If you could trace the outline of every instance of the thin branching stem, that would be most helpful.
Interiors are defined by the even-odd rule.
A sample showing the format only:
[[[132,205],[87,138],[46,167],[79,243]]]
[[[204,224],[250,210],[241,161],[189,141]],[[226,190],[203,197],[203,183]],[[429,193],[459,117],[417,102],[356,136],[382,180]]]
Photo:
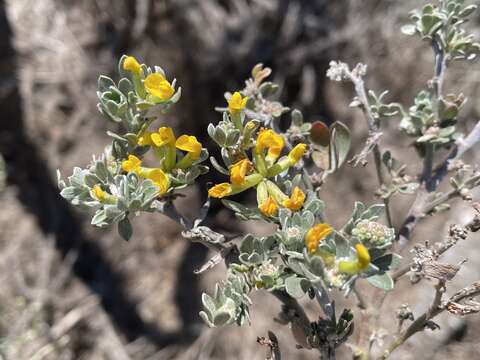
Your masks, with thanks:
[[[357,76],[351,75],[350,78],[354,85],[355,91],[360,102],[362,110],[366,119],[370,135],[370,136],[380,133],[377,122],[373,114],[367,95],[364,82],[361,76]],[[378,180],[380,186],[385,185],[385,178],[383,172],[381,156],[381,152],[378,144],[375,144],[372,151]],[[386,219],[389,226],[394,228],[389,204],[389,199],[383,199],[385,209]]]
[[[427,143],[425,147],[425,155],[423,161],[423,170],[421,176],[421,187],[415,199],[399,232],[398,241],[400,251],[406,246],[410,239],[411,235],[419,220],[425,213],[424,208],[428,198],[428,194],[434,192],[438,186],[438,184],[433,176],[433,172],[435,148],[434,144]],[[432,81],[433,85],[433,92],[436,114],[436,124],[442,121],[439,110],[439,102],[442,96],[444,79],[447,65],[447,57],[441,44],[440,39],[434,38],[432,41],[432,47],[434,51],[435,57],[434,76]]]
[[[394,350],[405,342],[410,337],[418,332],[423,330],[428,321],[432,319],[444,310],[442,306],[442,296],[445,290],[445,281],[440,280],[435,287],[435,294],[432,303],[428,309],[421,315],[405,330],[398,335],[386,348],[378,358],[378,360],[384,360],[388,358]]]

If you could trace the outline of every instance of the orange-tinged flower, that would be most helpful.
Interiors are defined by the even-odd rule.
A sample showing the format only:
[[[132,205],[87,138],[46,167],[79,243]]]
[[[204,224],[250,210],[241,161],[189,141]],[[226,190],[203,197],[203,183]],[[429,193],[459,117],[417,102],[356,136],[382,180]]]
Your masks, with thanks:
[[[304,155],[306,151],[307,147],[307,145],[302,143],[300,143],[293,148],[288,155],[288,157],[290,161],[291,166],[295,165]]]
[[[273,161],[277,159],[280,155],[285,145],[285,141],[283,137],[270,129],[261,129],[258,135],[256,145],[255,151],[258,153],[262,153],[266,149],[268,149],[267,159]]]
[[[143,74],[143,71],[140,64],[138,62],[135,57],[131,56],[127,56],[124,61],[123,64],[123,69],[127,71],[129,71],[139,76]]]
[[[310,253],[315,253],[321,240],[322,240],[333,232],[333,228],[329,225],[325,223],[321,223],[316,225],[310,229],[307,233],[305,237],[305,244],[307,248]]]
[[[231,194],[232,193],[232,189],[231,184],[227,183],[222,183],[214,186],[208,190],[208,194],[210,197],[217,198],[222,198],[227,196]]]
[[[278,212],[278,206],[274,199],[270,196],[269,195],[265,202],[259,205],[259,208],[262,213],[266,216],[270,217],[275,216]]]
[[[230,169],[230,180],[232,184],[241,185],[245,182],[245,178],[248,173],[253,169],[253,165],[250,160],[246,159],[243,159],[234,164]]]
[[[174,133],[171,127],[162,127],[160,128],[159,128],[158,132],[154,133],[151,134],[151,139],[153,143],[155,146],[160,147],[166,145],[174,146],[176,141]]]
[[[195,136],[183,135],[176,140],[176,147],[181,150],[188,152],[192,160],[197,160],[200,156],[200,152],[201,154],[202,147],[201,143],[197,140]]]
[[[129,155],[127,160],[124,160],[122,163],[122,169],[127,172],[135,172],[139,170],[142,163],[142,162],[139,158],[134,155]]]
[[[242,99],[242,95],[238,92],[235,92],[228,101],[228,108],[231,114],[237,114],[241,112],[245,107],[248,100],[248,97],[243,97]]]
[[[292,192],[291,197],[283,201],[283,206],[291,210],[296,211],[298,210],[302,207],[305,200],[305,194],[299,187],[295,187]]]
[[[144,84],[146,91],[150,94],[162,100],[162,101],[166,101],[171,98],[175,91],[171,85],[161,74],[157,73],[152,73],[145,78]]]

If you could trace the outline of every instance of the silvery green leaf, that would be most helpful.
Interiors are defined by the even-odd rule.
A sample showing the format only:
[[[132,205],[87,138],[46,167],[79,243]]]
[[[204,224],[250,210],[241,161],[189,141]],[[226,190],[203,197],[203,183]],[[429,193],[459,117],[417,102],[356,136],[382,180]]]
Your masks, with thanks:
[[[89,173],[85,175],[84,180],[86,185],[91,188],[95,185],[99,183],[100,181],[100,180],[96,175]]]
[[[224,147],[226,143],[227,136],[224,130],[220,127],[216,127],[215,129],[214,136],[213,138],[215,142],[217,142],[218,145]]]
[[[293,125],[299,127],[304,123],[303,116],[302,112],[300,110],[296,109],[294,109],[291,114],[292,124]]]
[[[113,80],[107,76],[101,75],[98,79],[98,91],[102,93],[108,90],[111,86],[115,86],[115,84]]]
[[[121,237],[125,240],[128,241],[131,237],[133,233],[133,229],[128,217],[124,217],[121,221],[118,222],[118,232]]]
[[[239,139],[240,135],[240,131],[235,129],[236,130],[233,130],[229,131],[226,139],[225,146],[229,147],[235,145]]]
[[[310,258],[309,265],[309,271],[315,275],[320,277],[323,276],[324,272],[324,264],[322,259],[318,256],[314,256]]]
[[[297,252],[298,256],[297,257],[289,256],[287,261],[289,268],[295,272],[296,273],[302,275],[304,275],[303,265],[304,259],[302,255],[298,253]]]
[[[130,92],[132,92],[134,89],[132,82],[129,79],[125,78],[121,78],[118,84],[118,88],[120,92],[121,92],[126,96],[128,96]]]
[[[207,128],[207,131],[211,139],[212,138],[214,141],[215,126],[211,123],[210,122]]]
[[[288,277],[285,281],[285,289],[290,296],[297,299],[303,297],[308,290],[309,286],[309,283],[306,279],[297,277],[296,275]]]
[[[290,217],[291,213],[288,209],[284,208],[281,208],[278,214],[280,222],[282,229],[286,229],[288,226],[288,221]]]
[[[228,176],[230,175],[228,170],[219,164],[216,159],[212,156],[210,157],[210,161],[214,168],[219,172],[223,174]]]
[[[334,171],[341,167],[348,155],[350,149],[351,143],[351,136],[350,131],[347,126],[337,120],[331,127],[330,157],[330,170]]]
[[[182,91],[180,86],[177,91],[175,93],[169,100],[169,102],[173,103],[177,103],[180,99]]]
[[[465,18],[472,14],[477,8],[477,6],[475,5],[468,5],[470,6],[466,6],[459,14],[459,17]]]
[[[339,232],[335,232],[335,238],[334,236],[336,255],[338,257],[349,257],[351,253],[351,247],[348,242]]]
[[[375,204],[371,206],[366,210],[366,211],[362,213],[360,218],[363,219],[371,220],[372,221],[376,220],[384,213],[385,209],[385,205],[383,204]]]
[[[347,223],[342,229],[343,232],[350,235],[353,228],[354,228],[356,221],[360,219],[361,214],[364,212],[365,208],[364,204],[360,202],[355,202],[354,207],[354,209],[349,221]]]
[[[95,226],[101,227],[107,225],[106,219],[107,221],[107,215],[105,211],[106,210],[101,209],[99,210],[97,210],[94,216],[91,221],[91,224]]]
[[[78,191],[76,187],[72,186],[67,186],[61,190],[60,195],[67,200],[70,201],[78,195]]]
[[[394,288],[394,284],[393,280],[387,273],[383,273],[383,274],[374,275],[367,278],[366,280],[372,285],[383,290],[388,291],[392,290]]]

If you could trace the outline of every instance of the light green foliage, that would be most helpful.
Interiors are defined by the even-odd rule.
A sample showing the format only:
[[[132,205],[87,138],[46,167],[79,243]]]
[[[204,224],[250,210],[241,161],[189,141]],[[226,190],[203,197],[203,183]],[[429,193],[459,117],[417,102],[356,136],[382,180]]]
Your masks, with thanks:
[[[226,279],[216,284],[212,295],[202,294],[203,311],[199,314],[209,327],[248,323],[252,291],[269,291],[284,303],[283,316],[291,325],[296,341],[305,347],[317,349],[324,358],[331,359],[337,347],[348,339],[353,331],[353,312],[346,308],[338,316],[330,294],[339,290],[346,296],[355,293],[364,312],[368,344],[351,345],[366,360],[375,340],[381,303],[369,305],[356,286],[363,281],[384,291],[393,291],[396,279],[411,269],[395,271],[401,265],[402,257],[397,253],[408,240],[413,227],[426,216],[448,208],[448,201],[455,197],[471,200],[470,190],[480,185],[480,175],[477,170],[460,161],[459,157],[480,139],[480,127],[462,141],[457,125],[466,98],[462,95],[443,95],[444,70],[452,60],[471,60],[480,48],[462,26],[476,7],[457,0],[429,3],[411,14],[412,23],[402,28],[405,33],[419,36],[432,45],[435,56],[434,76],[425,89],[413,96],[413,104],[406,112],[400,103],[386,101],[388,91],[378,93],[365,87],[367,65],[359,64],[351,69],[345,62],[332,61],[326,76],[335,81],[352,83],[356,94],[350,106],[363,111],[369,134],[362,151],[349,161],[352,135],[347,125],[339,121],[330,124],[306,121],[299,109],[292,110],[272,98],[280,87],[267,80],[272,70],[260,64],[255,65],[242,90],[224,93],[227,106],[215,109],[222,114],[218,122],[210,123],[206,131],[220,151],[221,159],[210,157],[211,164],[224,180],[208,189],[209,197],[196,220],[191,221],[177,212],[174,202],[179,190],[191,184],[209,169],[202,164],[209,155],[194,136],[175,137],[173,129],[162,127],[155,132],[148,129],[180,99],[180,88],[175,91],[175,79],[170,84],[162,68],[142,66],[132,57],[123,56],[119,64],[121,78],[117,83],[102,75],[99,80],[99,110],[105,117],[122,125],[122,133],[108,133],[114,139],[103,156],[93,161],[86,169],[75,168],[71,176],[59,182],[62,196],[73,204],[96,210],[91,224],[102,227],[117,223],[120,235],[128,240],[133,232],[129,217],[145,212],[157,211],[177,221],[183,228],[184,237],[203,244],[216,251],[216,255],[197,272],[204,272],[223,260],[227,266]],[[367,206],[357,201],[344,225],[336,229],[326,222],[327,205],[322,198],[322,185],[347,164],[366,164],[372,154],[379,185],[375,193],[383,203]],[[204,226],[211,199],[218,199],[241,220],[256,220],[274,225],[275,230],[267,236],[245,234],[231,238]],[[390,150],[381,150],[384,121],[396,121],[401,132],[413,139],[423,170],[417,177],[408,175],[406,165],[397,160]],[[396,194],[416,195],[406,219],[398,221],[398,214],[391,214],[390,203]],[[306,296],[311,300],[316,299],[324,314],[312,322],[296,300]],[[382,353],[383,358],[415,332],[425,328],[426,323],[421,323],[412,331],[407,330]],[[256,192],[257,205],[231,198],[245,191]],[[440,252],[429,251],[418,263],[423,266],[429,261],[434,269]],[[449,172],[452,189],[446,193],[437,192],[437,186]],[[155,168],[144,167],[142,156],[151,150],[158,164]],[[437,150],[453,150],[443,163],[435,164]],[[280,119],[288,121],[285,133],[280,130]],[[435,316],[439,303],[424,318]],[[404,224],[400,229],[393,228],[396,223]]]

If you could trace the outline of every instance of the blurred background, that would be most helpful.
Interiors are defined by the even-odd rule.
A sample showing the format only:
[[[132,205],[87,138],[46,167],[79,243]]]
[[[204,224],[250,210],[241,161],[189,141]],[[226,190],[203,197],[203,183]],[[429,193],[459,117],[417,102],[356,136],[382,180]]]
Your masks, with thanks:
[[[96,81],[100,73],[116,78],[117,60],[125,53],[136,56],[142,63],[161,65],[182,87],[182,100],[162,122],[195,135],[207,145],[206,124],[221,120],[213,107],[225,105],[223,93],[241,88],[253,65],[260,62],[273,68],[273,80],[281,86],[280,100],[286,105],[303,110],[306,120],[343,121],[354,131],[354,152],[360,151],[368,130],[360,113],[347,107],[353,95],[350,86],[329,82],[324,76],[330,60],[340,59],[352,65],[361,62],[368,64],[367,85],[378,93],[390,89],[390,100],[410,106],[413,96],[424,87],[433,74],[433,56],[428,44],[399,33],[411,10],[424,4],[417,0],[0,0],[0,152],[6,160],[7,183],[0,195],[0,354],[1,359],[150,359],[265,359],[265,349],[255,342],[269,330],[276,332],[285,359],[314,359],[316,354],[296,349],[288,328],[273,321],[281,306],[271,295],[260,292],[253,295],[252,326],[209,329],[199,319],[201,291],[213,292],[214,283],[225,276],[222,265],[199,277],[192,273],[211,256],[206,249],[181,239],[179,226],[162,216],[145,214],[134,220],[134,235],[129,243],[122,241],[114,230],[99,230],[89,226],[89,214],[78,212],[59,197],[56,182],[56,168],[66,177],[74,166],[86,166],[94,153],[99,155],[110,140],[104,132],[115,127],[96,111]],[[435,359],[478,358],[480,322],[478,315],[463,320],[446,314],[438,319],[442,330],[417,335],[391,358],[395,359]],[[377,183],[371,163],[364,168],[345,167],[326,185],[323,192],[329,218],[336,227],[343,224],[357,199],[371,204]],[[449,70],[445,89],[464,92],[469,99],[460,126],[470,130],[480,114],[480,66],[476,64],[454,64]],[[432,298],[431,283],[424,281],[410,289],[408,279],[403,279],[394,295],[388,295],[380,325],[387,330],[395,329],[395,309],[408,302],[415,313],[423,311]],[[454,264],[468,257],[468,262],[448,288],[450,293],[480,278],[480,239],[471,237],[445,258]],[[457,202],[451,211],[421,224],[415,233],[414,241],[439,241],[451,222],[466,223],[474,214],[468,205]],[[409,165],[408,172],[413,175],[419,170],[412,161],[416,155],[408,140],[399,136],[397,118],[385,125],[391,131],[383,136],[383,148],[392,150]],[[217,204],[211,213],[214,229],[265,234],[273,230],[255,222],[240,223]],[[179,208],[193,217],[205,196],[205,182],[217,179],[213,170],[197,188],[189,189]],[[400,225],[413,197],[396,197],[394,224]],[[472,32],[480,36],[480,19],[477,13],[469,26]],[[354,340],[363,335],[361,317],[358,313]],[[319,315],[317,306],[306,301],[311,318]],[[338,295],[339,307],[355,305],[354,298],[343,301]],[[469,153],[469,160],[478,163],[480,152]],[[352,358],[345,346],[337,358]],[[368,296],[379,296],[371,287]]]

